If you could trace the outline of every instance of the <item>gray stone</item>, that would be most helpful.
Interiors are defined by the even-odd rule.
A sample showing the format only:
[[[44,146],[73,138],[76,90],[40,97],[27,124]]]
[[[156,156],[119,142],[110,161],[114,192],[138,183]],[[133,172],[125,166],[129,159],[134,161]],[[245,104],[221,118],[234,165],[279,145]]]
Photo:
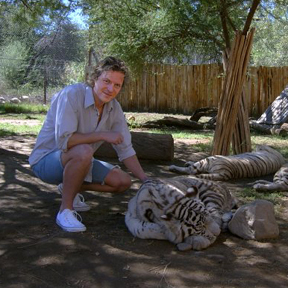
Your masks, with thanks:
[[[11,99],[10,102],[10,103],[17,104],[21,103],[21,101],[16,97],[15,97]]]
[[[29,102],[30,99],[29,96],[23,95],[24,96],[20,96],[21,103],[22,102]]]
[[[274,207],[272,203],[268,201],[264,200],[256,200],[251,203],[241,206],[235,213],[228,225],[228,228],[231,233],[236,235],[244,239],[255,240],[259,240],[271,238],[277,238],[279,235],[279,228],[275,218]]]

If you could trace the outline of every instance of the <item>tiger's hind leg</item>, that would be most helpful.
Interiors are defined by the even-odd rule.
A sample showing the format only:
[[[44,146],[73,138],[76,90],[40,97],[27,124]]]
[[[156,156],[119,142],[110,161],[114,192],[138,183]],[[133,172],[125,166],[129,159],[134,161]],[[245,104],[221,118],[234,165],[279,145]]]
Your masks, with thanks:
[[[288,191],[288,187],[287,185],[283,185],[282,183],[269,182],[267,183],[258,183],[253,185],[253,187],[257,192],[261,192],[284,191]]]
[[[256,181],[253,183],[253,188],[254,186],[254,185],[261,184],[269,184],[273,182],[269,181],[266,180],[261,179]]]
[[[199,174],[195,176],[198,178],[210,180],[217,181],[222,181],[229,180],[229,177],[228,177],[224,175],[222,175],[218,173],[208,173],[204,174]]]
[[[191,171],[190,166],[186,167],[182,167],[174,165],[170,165],[169,167],[169,171],[181,174],[185,174],[187,175],[194,174]]]

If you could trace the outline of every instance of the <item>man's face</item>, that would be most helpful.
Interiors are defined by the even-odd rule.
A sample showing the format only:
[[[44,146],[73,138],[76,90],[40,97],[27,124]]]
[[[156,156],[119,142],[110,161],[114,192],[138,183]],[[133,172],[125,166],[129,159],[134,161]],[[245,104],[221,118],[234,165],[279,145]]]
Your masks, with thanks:
[[[95,82],[95,84],[93,88],[93,92],[95,100],[96,105],[102,105],[109,102],[115,98],[117,96],[121,89],[124,81],[125,76],[122,72],[114,71],[104,71],[100,76]]]

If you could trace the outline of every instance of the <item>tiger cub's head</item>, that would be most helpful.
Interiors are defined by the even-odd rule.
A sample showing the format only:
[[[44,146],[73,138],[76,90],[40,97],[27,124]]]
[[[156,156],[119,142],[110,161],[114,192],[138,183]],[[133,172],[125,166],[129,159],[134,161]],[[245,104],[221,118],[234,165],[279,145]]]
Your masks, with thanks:
[[[194,186],[188,188],[186,195],[182,198],[176,201],[165,209],[163,214],[161,217],[163,220],[163,224],[165,227],[167,232],[167,236],[170,241],[176,244],[184,242],[186,238],[191,236],[200,235],[206,237],[210,241],[214,241],[214,238],[220,234],[220,229],[219,225],[215,222],[206,208],[204,204],[201,200],[195,198],[198,193],[198,188]]]

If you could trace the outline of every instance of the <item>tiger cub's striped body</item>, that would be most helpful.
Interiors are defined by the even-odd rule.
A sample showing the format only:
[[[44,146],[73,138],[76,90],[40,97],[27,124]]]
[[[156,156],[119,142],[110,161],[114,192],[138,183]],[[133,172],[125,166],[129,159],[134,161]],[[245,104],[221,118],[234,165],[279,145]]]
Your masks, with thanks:
[[[277,151],[266,145],[258,145],[255,152],[252,152],[228,156],[217,155],[208,157],[197,162],[187,162],[185,167],[181,167],[173,165],[169,166],[170,171],[194,175],[199,178],[221,181],[238,178],[244,178],[257,177],[274,173],[285,163],[284,157]]]
[[[191,249],[200,250],[205,248],[212,244],[220,233],[224,217],[227,223],[232,216],[230,211],[234,204],[233,199],[228,189],[215,182],[194,178],[196,177],[175,177],[171,179],[147,181],[140,188],[135,196],[129,201],[127,213],[125,217],[125,223],[131,233],[136,237],[144,239],[153,239],[168,240],[177,245],[178,249],[182,250]]]
[[[288,193],[288,163],[286,163],[276,172],[273,178],[273,182],[271,182],[264,180],[259,180],[254,183],[253,188],[257,191],[287,191]]]

